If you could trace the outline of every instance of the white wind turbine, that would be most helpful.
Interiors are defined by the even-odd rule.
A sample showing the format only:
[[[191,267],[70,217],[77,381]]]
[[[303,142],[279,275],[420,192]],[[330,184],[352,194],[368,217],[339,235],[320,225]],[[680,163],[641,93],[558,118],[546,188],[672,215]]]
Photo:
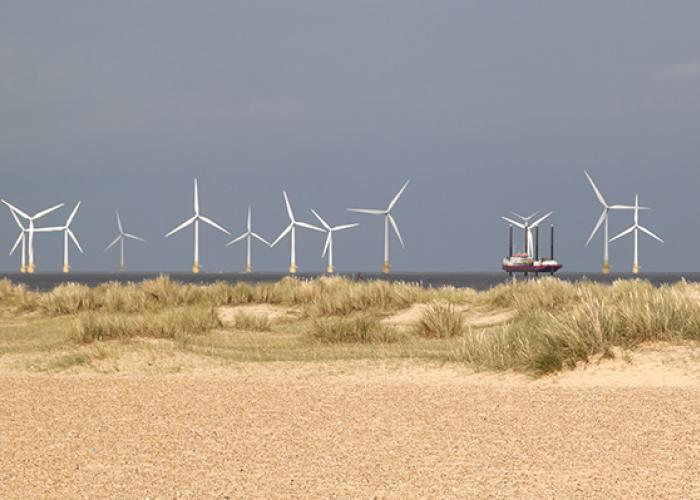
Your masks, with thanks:
[[[119,235],[105,248],[104,252],[106,252],[118,242],[120,243],[120,271],[124,271],[125,267],[124,246],[124,239],[131,239],[143,242],[146,240],[136,235],[124,232],[122,223],[120,219],[119,212],[115,210]]]
[[[326,230],[327,236],[323,250],[322,257],[325,257],[326,253],[328,253],[327,273],[334,273],[333,258],[333,232],[356,227],[360,224],[356,223],[346,224],[331,227],[315,210],[311,209],[311,211],[320,222]]]
[[[25,270],[31,274],[35,271],[34,252],[33,243],[35,230],[35,221],[40,218],[62,207],[64,204],[62,203],[47,209],[41,211],[31,216],[30,216],[16,207],[4,200],[0,200],[13,212],[27,220],[29,223],[28,227],[22,230],[28,234],[28,251],[29,263]]]
[[[74,218],[81,204],[80,200],[76,205],[63,226],[54,227],[36,228],[34,232],[63,232],[64,245],[64,253],[63,272],[68,273],[70,269],[69,262],[69,249],[68,238],[70,237],[80,252],[84,253],[73,231],[70,229],[70,225]]]
[[[167,237],[194,223],[194,261],[192,271],[194,273],[199,273],[200,269],[199,258],[199,222],[201,221],[229,235],[231,234],[230,232],[210,219],[200,214],[197,179],[195,177],[194,182],[194,216],[184,222],[165,235]]]
[[[268,246],[272,246],[269,242],[256,233],[252,231],[252,227],[251,206],[248,207],[247,218],[246,231],[242,234],[226,244],[226,246],[232,245],[246,238],[247,249],[246,272],[248,273],[252,272],[252,259],[251,238],[255,238]]]
[[[530,258],[534,257],[533,252],[534,243],[533,230],[543,221],[550,216],[553,212],[549,212],[532,223],[529,223],[531,219],[541,211],[539,210],[527,217],[524,217],[516,213],[512,212],[515,216],[520,218],[523,222],[518,222],[502,215],[502,219],[519,228],[524,230],[526,239],[525,252]]]
[[[359,213],[374,215],[380,215],[384,216],[384,256],[383,273],[390,273],[389,248],[389,223],[392,227],[401,244],[402,248],[406,248],[403,241],[396,222],[391,212],[400,197],[410,182],[410,180],[407,180],[400,190],[391,201],[385,210],[375,209],[365,209],[349,208],[348,211]]]
[[[634,259],[632,272],[636,275],[639,271],[638,258],[638,239],[639,231],[643,232],[660,242],[663,243],[663,240],[646,228],[639,224],[639,210],[643,207],[639,207],[638,195],[635,195],[634,216],[634,225],[623,231],[611,239],[609,240],[612,242],[634,231]]]
[[[26,229],[21,223],[14,210],[10,210],[11,213],[16,223],[20,229],[20,233],[9,254],[12,255],[20,244],[21,242],[21,259],[20,272],[25,274],[26,270]]]
[[[287,213],[290,220],[290,223],[270,246],[273,247],[289,233],[291,233],[291,246],[290,265],[289,272],[293,274],[297,272],[296,259],[296,252],[295,248],[296,238],[296,227],[301,227],[321,232],[325,232],[323,230],[313,225],[295,220],[293,212],[286,193],[284,190],[283,195],[286,206]]]
[[[605,199],[600,191],[597,187],[587,171],[583,170],[595,193],[597,198],[603,207],[603,210],[598,220],[585,245],[588,246],[590,242],[602,224],[604,228],[604,239],[603,252],[604,260],[602,272],[605,274],[609,274],[609,254],[608,247],[609,243],[608,226],[609,210],[633,210],[635,207],[628,205],[608,205]],[[640,209],[647,209],[647,207],[637,207]]]

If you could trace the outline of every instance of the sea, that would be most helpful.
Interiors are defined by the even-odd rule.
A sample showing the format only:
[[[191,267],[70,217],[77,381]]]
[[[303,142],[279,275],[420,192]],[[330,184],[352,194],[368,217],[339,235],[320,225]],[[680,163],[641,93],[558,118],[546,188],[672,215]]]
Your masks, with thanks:
[[[177,272],[115,273],[73,272],[69,274],[59,273],[42,273],[29,274],[13,273],[0,274],[0,278],[6,278],[17,284],[24,284],[31,289],[41,291],[48,291],[59,285],[70,282],[82,284],[93,287],[107,282],[136,283],[163,275],[169,276],[172,280],[184,283],[207,284],[218,282],[236,283],[243,282],[253,283],[277,281],[289,275],[285,273],[205,273],[197,274]],[[385,280],[415,283],[425,287],[451,286],[476,289],[482,291],[513,280],[505,272],[397,272],[386,275],[379,273],[339,273],[339,275],[356,280]],[[610,283],[619,279],[645,279],[654,285],[672,284],[679,281],[700,282],[700,272],[661,272],[637,274],[613,273],[606,275],[599,273],[564,272],[555,274],[557,278],[572,282],[577,282],[586,280],[604,283]],[[299,279],[306,280],[323,276],[323,274],[300,273],[295,276]],[[527,278],[517,275],[516,280],[537,279],[531,275]]]

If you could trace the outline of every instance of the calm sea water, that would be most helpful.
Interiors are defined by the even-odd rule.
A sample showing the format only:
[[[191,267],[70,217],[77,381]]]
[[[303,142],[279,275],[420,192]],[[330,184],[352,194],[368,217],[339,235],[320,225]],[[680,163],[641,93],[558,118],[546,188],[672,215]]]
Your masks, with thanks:
[[[186,283],[206,284],[221,281],[230,283],[245,282],[266,282],[279,280],[288,275],[281,273],[215,273],[194,275],[190,273],[72,273],[68,275],[61,273],[42,273],[30,274],[10,273],[0,275],[16,283],[24,283],[30,288],[43,291],[50,290],[61,283],[72,282],[93,286],[112,281],[121,282],[138,282],[156,277],[162,274],[167,274],[174,280]],[[381,279],[417,283],[427,287],[435,287],[447,285],[485,290],[510,280],[505,272],[479,272],[427,273],[416,272],[412,273],[393,273],[387,276],[379,273],[363,273],[362,280]],[[627,279],[638,278],[647,280],[655,285],[668,284],[682,280],[700,282],[700,272],[682,273],[646,273],[638,275],[615,273],[608,275],[597,273],[579,273],[565,272],[555,274],[558,278],[572,282],[587,280],[608,283],[618,279]],[[321,274],[297,274],[299,279],[308,279],[317,277]],[[357,278],[357,274],[340,274],[352,278]]]

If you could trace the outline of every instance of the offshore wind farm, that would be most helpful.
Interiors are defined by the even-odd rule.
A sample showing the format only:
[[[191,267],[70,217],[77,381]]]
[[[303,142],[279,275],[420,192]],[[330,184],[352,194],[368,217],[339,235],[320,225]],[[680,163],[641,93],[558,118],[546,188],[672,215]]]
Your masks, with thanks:
[[[550,225],[550,256],[540,257],[540,225],[553,215],[552,209],[543,214],[538,210],[526,216],[513,211],[500,218],[508,223],[508,252],[502,263],[502,268],[511,278],[516,274],[537,276],[541,273],[553,274],[564,265],[554,258],[554,224]],[[326,234],[320,255],[322,259],[327,257],[325,272],[330,275],[336,272],[333,257],[333,237],[336,232],[358,227],[360,223],[352,222],[331,226],[313,207],[309,210],[322,227],[301,221],[296,218],[286,191],[282,190],[282,196],[289,223],[271,243],[252,229],[252,207],[247,207],[245,231],[224,245],[228,247],[245,239],[246,247],[245,273],[252,274],[252,241],[256,240],[264,245],[262,249],[273,248],[288,235],[290,244],[288,273],[294,275],[298,273],[297,258],[297,228],[307,229]],[[603,256],[602,275],[610,274],[609,243],[631,233],[634,239],[631,274],[640,273],[639,256],[639,231],[662,243],[661,238],[639,223],[639,213],[650,209],[639,205],[639,198],[636,194],[634,205],[613,204],[609,205],[588,172],[584,170],[584,174],[603,210],[584,245],[586,248],[602,226],[603,230]],[[20,229],[20,233],[10,251],[11,256],[21,246],[19,273],[33,274],[37,269],[34,254],[35,239],[39,234],[60,232],[63,236],[63,273],[69,273],[69,242],[72,241],[80,253],[84,251],[71,227],[82,202],[78,201],[63,226],[36,226],[37,220],[63,207],[63,203],[40,211],[31,216],[3,199],[11,217]],[[383,236],[383,257],[381,272],[385,275],[391,274],[390,249],[390,235],[392,231],[404,251],[406,247],[393,212],[410,183],[407,179],[384,209],[348,208],[347,212],[382,217],[384,229]],[[194,228],[194,251],[192,274],[199,274],[202,268],[200,257],[200,221],[229,236],[230,232],[212,219],[200,213],[200,198],[198,180],[193,178],[193,216],[181,223],[164,235],[168,238],[190,226]],[[119,243],[119,271],[125,272],[124,240],[133,240],[146,243],[144,238],[124,231],[119,213],[115,211],[118,236],[104,249],[104,253]],[[634,224],[614,237],[609,237],[609,213],[618,211],[632,213]],[[522,230],[522,244],[521,253],[514,246],[514,229]],[[429,276],[431,271],[412,270],[417,275]],[[346,273],[372,273],[372,270],[357,269]],[[427,278],[417,280],[429,284],[435,280]],[[462,278],[453,280],[453,284],[464,284]],[[25,260],[25,244],[28,249],[29,263]],[[439,243],[434,249],[435,254],[440,255]],[[217,273],[235,271],[223,269]],[[42,272],[53,272],[43,268]],[[678,279],[687,274],[680,273]],[[26,228],[20,219],[26,222]]]

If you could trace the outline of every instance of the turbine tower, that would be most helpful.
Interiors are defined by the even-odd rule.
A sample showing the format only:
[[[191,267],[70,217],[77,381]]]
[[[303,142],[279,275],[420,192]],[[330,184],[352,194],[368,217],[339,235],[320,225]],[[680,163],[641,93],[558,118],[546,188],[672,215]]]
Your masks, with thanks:
[[[63,272],[68,273],[70,269],[69,262],[69,249],[68,238],[70,237],[80,252],[84,253],[74,233],[70,228],[70,226],[82,202],[79,201],[69,216],[64,226],[39,228],[35,228],[35,232],[63,232],[64,245],[64,253]]]
[[[391,268],[389,258],[389,223],[393,228],[395,233],[403,249],[405,249],[405,245],[403,241],[396,222],[391,213],[398,200],[410,182],[408,179],[400,190],[391,201],[385,210],[375,209],[367,209],[349,208],[348,211],[359,213],[384,216],[384,256],[383,273],[389,273]]]
[[[247,213],[247,218],[246,231],[242,234],[226,244],[227,247],[236,243],[246,238],[247,250],[246,269],[246,273],[251,273],[253,269],[252,266],[252,258],[251,239],[254,238],[270,247],[272,245],[267,241],[256,233],[252,231],[252,225],[251,208],[249,205]]]
[[[106,252],[118,242],[120,243],[120,270],[122,273],[125,269],[124,246],[124,239],[131,239],[143,242],[146,240],[136,235],[124,232],[123,227],[118,211],[115,210],[118,229],[118,236],[105,248],[104,252]]]
[[[531,219],[538,214],[542,210],[538,210],[526,218],[514,212],[510,212],[524,222],[518,222],[508,217],[502,216],[502,219],[519,228],[524,230],[525,234],[525,253],[527,253],[528,257],[534,257],[533,253],[534,243],[533,230],[538,227],[538,225],[550,216],[553,212],[549,212],[532,223],[529,223]]]
[[[28,235],[28,251],[29,263],[26,267],[27,272],[32,273],[35,271],[34,252],[33,243],[35,230],[35,221],[48,214],[62,207],[64,204],[62,203],[47,209],[41,211],[31,216],[30,216],[16,207],[4,200],[0,200],[13,212],[27,220],[29,223],[28,227],[24,230]]]
[[[612,242],[632,232],[634,233],[634,259],[632,272],[637,275],[639,271],[638,258],[638,241],[639,231],[643,232],[660,242],[663,243],[663,240],[646,228],[639,224],[639,210],[643,207],[639,207],[639,199],[638,195],[635,195],[634,216],[634,224],[629,228],[621,232],[610,240]]]
[[[10,211],[16,223],[20,229],[20,233],[9,254],[11,256],[15,251],[21,242],[21,259],[20,272],[25,273],[27,268],[26,267],[26,229],[21,223],[16,213],[12,209]]]
[[[334,273],[333,258],[333,232],[356,227],[360,224],[356,223],[346,224],[332,227],[314,210],[310,210],[326,230],[327,236],[322,255],[322,259],[328,253],[327,273]]]
[[[608,247],[609,243],[608,224],[609,212],[612,210],[634,210],[635,207],[627,205],[608,205],[602,194],[595,184],[588,172],[584,170],[584,173],[592,187],[598,200],[604,208],[598,220],[585,245],[588,246],[590,242],[602,224],[604,228],[603,261],[604,259],[602,273],[604,274],[608,274],[610,269],[609,264],[609,254]],[[639,209],[647,209],[647,207],[639,207]]]
[[[186,227],[194,223],[194,261],[192,271],[194,273],[199,273],[200,269],[199,256],[199,222],[201,221],[229,235],[231,234],[230,232],[210,219],[200,214],[197,179],[195,177],[194,182],[194,216],[184,222],[165,235],[166,238]]]
[[[290,223],[270,246],[273,247],[289,233],[291,233],[291,242],[290,265],[289,272],[295,274],[297,270],[296,261],[296,252],[295,248],[296,238],[296,227],[301,227],[321,232],[325,232],[323,230],[313,225],[295,220],[293,212],[286,193],[284,190],[283,195],[286,206],[287,213],[290,220]]]

